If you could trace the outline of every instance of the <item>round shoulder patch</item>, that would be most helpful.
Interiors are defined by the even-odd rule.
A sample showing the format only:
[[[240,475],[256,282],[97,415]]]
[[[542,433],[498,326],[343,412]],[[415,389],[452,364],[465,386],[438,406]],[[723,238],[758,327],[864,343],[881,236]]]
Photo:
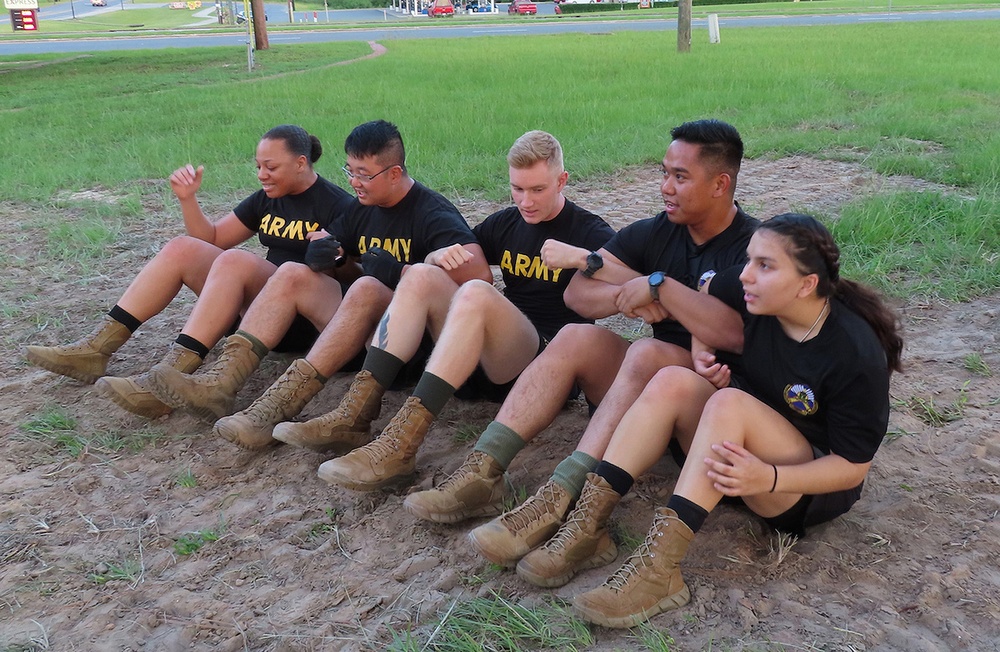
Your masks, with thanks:
[[[708,270],[701,275],[698,281],[697,286],[699,290],[703,288],[706,283],[710,280],[716,275],[716,271],[712,270]]]
[[[813,390],[805,384],[791,384],[785,386],[784,393],[784,398],[788,406],[796,412],[804,416],[811,415],[817,411],[818,405]]]

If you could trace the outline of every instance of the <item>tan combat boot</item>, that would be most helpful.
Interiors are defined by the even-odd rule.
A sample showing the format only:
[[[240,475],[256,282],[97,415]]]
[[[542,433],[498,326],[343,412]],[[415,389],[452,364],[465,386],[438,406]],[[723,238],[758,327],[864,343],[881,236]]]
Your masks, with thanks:
[[[38,346],[28,346],[25,353],[28,360],[34,364],[55,373],[70,377],[90,385],[104,375],[111,355],[121,347],[130,337],[131,333],[125,325],[106,314],[97,328],[86,337],[67,345],[50,347]]]
[[[277,423],[294,416],[323,388],[325,380],[306,359],[297,359],[290,366],[285,373],[245,410],[218,420],[213,427],[213,433],[247,450],[258,450],[277,443],[271,435],[272,429]]]
[[[414,473],[415,465],[415,455],[433,420],[433,416],[422,404],[419,398],[410,396],[378,437],[370,443],[343,456],[323,463],[318,470],[319,477],[330,484],[335,484],[359,491],[371,491],[396,482]]]
[[[287,422],[276,425],[273,431],[273,438],[284,443],[324,453],[343,454],[371,442],[370,423],[380,415],[382,398],[386,390],[377,382],[369,371],[363,369],[357,375],[337,408],[331,412],[305,422]]]
[[[653,525],[644,542],[606,582],[597,588],[577,596],[573,601],[574,609],[584,620],[607,627],[626,628],[635,626],[662,612],[685,605],[690,601],[690,592],[680,572],[679,564],[685,555],[694,534],[677,516],[673,509],[657,508]]]
[[[254,352],[252,342],[239,334],[235,334],[227,338],[222,353],[213,364],[195,374],[185,374],[167,365],[157,364],[149,371],[150,389],[157,398],[170,407],[185,410],[205,421],[214,423],[218,419],[231,413],[237,392],[260,363],[261,358]]]
[[[528,582],[541,587],[557,587],[565,585],[580,571],[601,566],[611,562],[617,557],[617,549],[608,532],[606,525],[611,513],[622,498],[604,478],[590,472],[577,504],[557,533],[541,547],[528,553],[517,565],[517,574]]]
[[[151,419],[157,418],[172,412],[171,408],[156,398],[150,390],[149,372],[128,377],[106,376],[98,380],[95,386],[99,393],[129,412]],[[202,364],[202,358],[195,352],[174,342],[161,362],[187,375],[195,370]]]
[[[520,506],[469,532],[470,542],[481,555],[491,562],[510,567],[531,550],[549,539],[558,529],[563,522],[573,501],[571,494],[559,484],[550,479]]]
[[[454,523],[474,517],[498,514],[502,511],[504,500],[510,494],[504,470],[491,456],[479,451],[473,451],[460,467],[435,488],[407,495],[403,507],[413,515],[424,520],[442,523]]]

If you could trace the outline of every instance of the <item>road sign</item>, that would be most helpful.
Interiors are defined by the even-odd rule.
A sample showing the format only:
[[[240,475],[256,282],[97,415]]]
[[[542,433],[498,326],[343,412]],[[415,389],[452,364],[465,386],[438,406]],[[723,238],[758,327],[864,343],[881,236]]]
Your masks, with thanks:
[[[14,31],[37,31],[37,25],[36,10],[32,9],[11,9],[10,14],[11,24]]]
[[[7,9],[38,9],[39,7],[38,0],[4,0],[4,7]]]

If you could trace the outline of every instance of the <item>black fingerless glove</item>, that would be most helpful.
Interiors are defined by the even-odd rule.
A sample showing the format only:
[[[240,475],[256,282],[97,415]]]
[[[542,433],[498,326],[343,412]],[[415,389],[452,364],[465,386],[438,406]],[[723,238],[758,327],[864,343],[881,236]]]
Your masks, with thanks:
[[[400,262],[390,253],[378,247],[374,247],[367,250],[361,257],[361,265],[365,275],[373,276],[394,291],[400,280],[404,264]]]
[[[346,262],[346,258],[340,254],[341,243],[333,235],[320,239],[313,240],[308,243],[304,259],[305,264],[314,272],[323,272],[332,270],[341,266]]]

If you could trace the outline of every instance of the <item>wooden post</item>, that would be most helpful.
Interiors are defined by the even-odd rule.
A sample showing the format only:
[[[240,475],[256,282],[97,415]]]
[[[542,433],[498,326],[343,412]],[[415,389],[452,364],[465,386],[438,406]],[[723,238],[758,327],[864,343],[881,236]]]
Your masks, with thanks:
[[[677,45],[678,52],[689,52],[691,45],[692,0],[679,0],[678,5],[678,22]]]
[[[256,50],[262,50],[269,49],[268,37],[266,23],[266,15],[263,0],[251,0],[253,24]]]

